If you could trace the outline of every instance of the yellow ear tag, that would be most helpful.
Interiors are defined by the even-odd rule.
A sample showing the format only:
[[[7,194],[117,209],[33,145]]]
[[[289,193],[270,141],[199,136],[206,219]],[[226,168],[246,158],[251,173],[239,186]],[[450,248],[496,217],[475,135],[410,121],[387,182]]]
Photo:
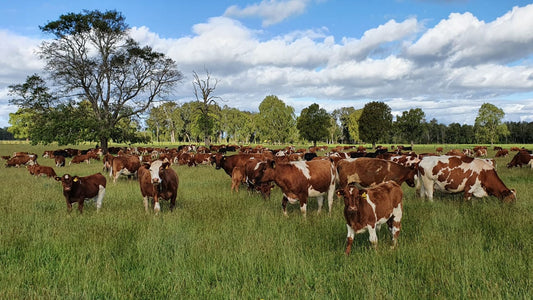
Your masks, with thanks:
[[[168,165],[164,168],[167,169],[169,168],[169,165]]]
[[[78,181],[78,178],[74,178],[73,181],[76,182]]]
[[[367,194],[365,191],[362,195],[361,193],[361,197],[365,200],[367,200]]]

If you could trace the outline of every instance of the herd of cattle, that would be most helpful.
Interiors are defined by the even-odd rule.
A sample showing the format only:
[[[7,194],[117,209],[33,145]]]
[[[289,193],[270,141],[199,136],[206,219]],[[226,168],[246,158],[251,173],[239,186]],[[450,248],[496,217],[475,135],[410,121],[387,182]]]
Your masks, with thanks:
[[[294,147],[272,150],[263,147],[213,146],[209,148],[189,145],[176,148],[111,148],[105,156],[99,148],[82,151],[75,149],[66,149],[44,152],[42,157],[54,159],[56,167],[65,167],[65,158],[72,158],[69,164],[103,160],[103,168],[116,183],[121,175],[138,178],[146,212],[151,199],[156,213],[160,211],[159,199],[169,200],[171,211],[175,206],[179,182],[178,175],[170,166],[174,164],[191,166],[212,164],[217,169],[223,169],[231,179],[231,190],[237,191],[242,184],[261,193],[265,198],[269,198],[271,190],[277,185],[283,193],[282,203],[283,213],[287,216],[287,203],[299,204],[301,212],[305,217],[309,197],[318,197],[318,213],[322,209],[324,197],[328,199],[328,208],[331,213],[334,194],[345,201],[344,215],[348,232],[346,254],[350,252],[355,233],[368,231],[373,247],[377,244],[376,228],[386,222],[392,236],[392,243],[395,247],[400,230],[403,209],[401,185],[405,182],[409,187],[413,187],[421,197],[432,201],[435,190],[448,193],[464,192],[464,198],[494,196],[504,202],[515,202],[516,190],[507,188],[496,172],[495,160],[487,158],[487,147],[461,150],[451,150],[443,155],[443,148],[437,148],[435,153],[414,154],[409,147],[398,146],[392,151],[382,147],[372,152],[363,147],[338,147],[330,149],[326,146],[306,149],[294,149]],[[106,177],[99,173],[83,177],[68,174],[58,177],[52,167],[38,165],[36,154],[16,153],[9,157],[3,156],[7,161],[6,166],[26,166],[31,175],[45,175],[61,182],[69,213],[73,203],[78,203],[78,211],[82,213],[84,200],[95,199],[97,211],[101,208],[106,186]],[[516,154],[506,167],[529,165],[533,168],[533,155],[526,149],[511,148]],[[509,155],[508,150],[495,147],[496,157]],[[227,152],[237,152],[230,156]]]

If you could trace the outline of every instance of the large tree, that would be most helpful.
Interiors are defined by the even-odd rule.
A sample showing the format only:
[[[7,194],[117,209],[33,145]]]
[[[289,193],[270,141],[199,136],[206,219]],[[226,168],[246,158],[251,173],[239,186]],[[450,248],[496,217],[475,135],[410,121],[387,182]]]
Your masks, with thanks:
[[[116,129],[124,119],[129,119],[147,110],[153,103],[169,93],[174,86],[183,78],[174,61],[163,54],[154,51],[149,47],[142,47],[128,35],[128,27],[121,13],[114,11],[101,12],[97,10],[91,11],[86,10],[81,13],[71,13],[60,16],[58,20],[50,22],[39,28],[45,33],[52,34],[55,39],[41,43],[40,56],[45,61],[47,70],[57,85],[65,94],[78,97],[77,101],[84,99],[90,103],[92,116],[97,124],[97,135],[103,150],[107,151],[108,141],[117,133]]]
[[[313,146],[317,147],[316,146],[317,141],[327,139],[329,134],[329,130],[331,126],[330,116],[324,108],[320,108],[318,104],[314,103],[308,107],[303,109],[300,115],[297,120],[297,129],[299,130],[300,136],[304,138],[313,142]]]
[[[372,143],[373,147],[375,147],[377,141],[388,141],[390,131],[392,127],[392,116],[390,108],[386,103],[373,101],[366,104],[363,109],[362,114],[359,120],[359,128],[360,136],[363,141]]]
[[[476,139],[478,142],[483,143],[490,142],[492,146],[495,141],[499,141],[499,138],[505,136],[509,135],[509,131],[506,125],[502,123],[502,120],[505,115],[504,111],[496,106],[489,103],[483,103],[478,112],[478,116],[476,117],[474,126]]]
[[[194,93],[196,100],[200,105],[198,107],[200,113],[197,120],[197,125],[200,131],[203,136],[205,145],[210,146],[210,138],[213,133],[214,125],[215,127],[215,118],[214,111],[217,110],[218,105],[217,100],[221,100],[221,98],[213,95],[218,83],[218,79],[212,79],[209,72],[206,69],[206,78],[202,80],[194,70],[193,75],[194,78],[193,83]]]
[[[421,108],[415,108],[408,111],[403,111],[401,116],[398,116],[396,123],[401,134],[405,139],[413,145],[415,140],[420,138],[423,130],[423,126],[425,115]]]
[[[274,142],[279,142],[283,143],[289,141],[294,138],[292,130],[294,129],[296,124],[294,112],[294,108],[285,104],[285,103],[276,96],[272,95],[269,95],[259,104],[258,127],[260,135],[262,141],[268,140]]]

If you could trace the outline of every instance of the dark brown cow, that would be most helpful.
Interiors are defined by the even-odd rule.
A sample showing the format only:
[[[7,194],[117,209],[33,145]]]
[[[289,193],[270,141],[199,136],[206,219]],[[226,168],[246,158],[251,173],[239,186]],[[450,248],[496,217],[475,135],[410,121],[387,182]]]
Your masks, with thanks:
[[[83,177],[73,176],[66,174],[61,177],[55,177],[55,180],[62,182],[63,194],[66,200],[68,212],[70,213],[72,209],[72,203],[77,202],[79,212],[83,213],[83,207],[85,199],[95,199],[97,211],[100,210],[105,193],[106,181],[105,177],[99,173]]]
[[[145,210],[148,211],[148,205],[149,198],[152,198],[154,203],[154,210],[157,215],[160,210],[159,198],[170,200],[170,210],[172,211],[175,207],[179,182],[178,174],[170,167],[170,163],[166,161],[157,160],[149,164],[145,163],[139,168],[138,173],[140,188],[143,199]]]
[[[60,155],[58,155],[54,157],[55,165],[58,167],[64,167],[65,165],[65,157]]]
[[[419,175],[421,183],[421,189],[420,193],[422,197],[427,197],[431,202],[433,199],[433,193],[435,189],[448,193],[453,193],[464,192],[464,198],[469,201],[472,196],[478,197],[495,196],[504,202],[512,202],[516,200],[516,191],[508,189],[498,176],[493,166],[483,159],[476,159],[467,157],[447,156],[428,156],[423,158],[419,164]]]
[[[229,156],[226,156],[220,153],[216,153],[211,155],[211,163],[214,164],[217,170],[222,168],[231,178],[233,169],[236,166],[241,166],[245,164],[251,157],[259,158],[260,159],[264,158],[264,155],[260,154],[250,154],[242,153]]]
[[[344,212],[347,230],[347,246],[345,251],[346,255],[350,253],[355,234],[361,233],[368,230],[369,234],[369,239],[373,247],[376,248],[378,242],[376,229],[382,224],[386,222],[392,237],[392,249],[396,246],[401,227],[401,222],[403,211],[403,192],[399,184],[393,181],[388,181],[369,188],[359,190],[355,185],[349,185],[342,189],[337,190],[337,195],[344,198],[345,207]]]
[[[329,213],[331,213],[335,188],[335,169],[333,163],[327,160],[298,161],[286,163],[277,163],[273,160],[268,160],[263,175],[257,180],[260,182],[267,182],[274,181],[281,189],[283,193],[282,205],[284,215],[288,216],[286,208],[288,202],[293,204],[299,203],[302,214],[306,215],[307,202],[309,197],[317,197],[318,201],[318,213],[320,213],[323,203],[323,198],[326,194],[328,198]]]
[[[125,155],[121,156],[113,157],[110,173],[110,177],[112,177],[114,184],[121,174],[122,175],[131,176],[131,175],[135,176],[141,164],[138,156],[132,155]]]
[[[369,158],[364,157],[360,158],[348,159],[340,160],[337,164],[337,168],[338,180],[341,188],[354,183],[362,187],[369,187],[390,180],[394,181],[400,185],[405,182],[411,187],[415,187],[415,182],[417,174],[417,170],[414,168],[406,167],[393,162],[375,158]]]
[[[6,167],[19,167],[22,165],[32,165],[37,163],[37,156],[34,154],[23,154],[25,155],[20,155],[12,157],[6,162]]]
[[[522,165],[525,165],[530,164],[533,169],[533,162],[532,164],[533,155],[528,152],[524,150],[520,150],[512,159],[507,165],[508,168],[517,167],[517,166],[522,167]]]

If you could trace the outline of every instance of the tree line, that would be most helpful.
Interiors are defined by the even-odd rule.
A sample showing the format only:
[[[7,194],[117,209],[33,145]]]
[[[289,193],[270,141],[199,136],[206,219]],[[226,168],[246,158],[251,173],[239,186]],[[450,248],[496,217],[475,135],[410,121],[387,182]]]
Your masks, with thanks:
[[[102,12],[96,10],[65,14],[41,27],[41,32],[54,36],[40,45],[38,55],[45,63],[45,71],[52,83],[50,88],[47,81],[36,74],[27,77],[24,83],[9,86],[10,102],[18,107],[17,112],[10,114],[8,132],[18,139],[29,139],[33,144],[57,142],[61,145],[90,141],[98,143],[106,151],[109,141],[120,143],[183,142],[192,143],[314,143],[396,143],[531,143],[533,138],[533,123],[502,122],[504,111],[487,102],[481,106],[474,125],[463,125],[456,123],[445,125],[434,119],[427,122],[423,111],[419,108],[409,109],[394,119],[387,104],[377,101],[368,103],[362,108],[344,107],[328,113],[316,103],[304,108],[297,118],[293,108],[274,95],[267,95],[259,105],[258,112],[249,112],[221,104],[227,101],[215,95],[218,82],[206,68],[204,77],[193,71],[193,94],[195,99],[183,104],[168,100],[172,91],[184,78],[173,60],[147,46],[142,47],[128,35],[129,27],[121,13],[114,11]]]

